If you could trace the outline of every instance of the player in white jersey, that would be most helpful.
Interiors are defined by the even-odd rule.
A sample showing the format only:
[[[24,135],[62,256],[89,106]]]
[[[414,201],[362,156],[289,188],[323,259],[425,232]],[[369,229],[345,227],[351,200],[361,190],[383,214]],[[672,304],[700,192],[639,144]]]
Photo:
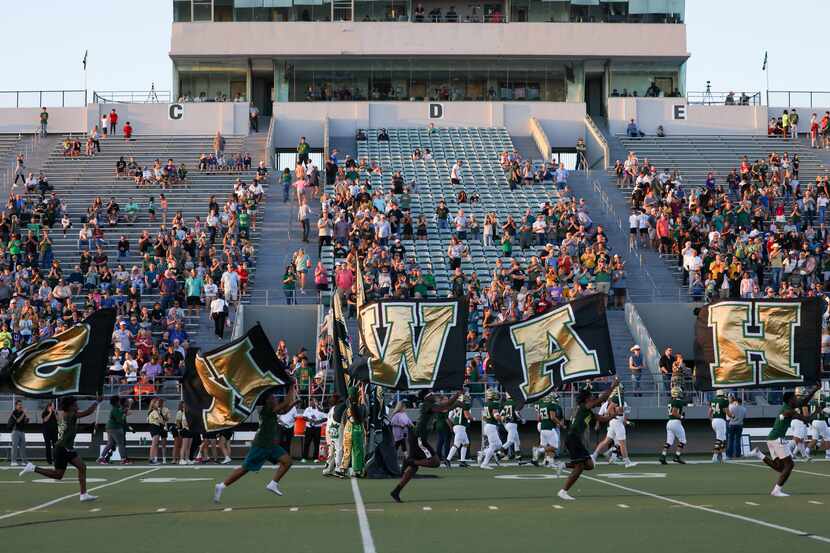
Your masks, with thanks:
[[[326,427],[326,439],[328,456],[326,464],[323,471],[323,476],[330,476],[334,474],[335,469],[341,465],[343,456],[342,438],[341,431],[341,423],[346,406],[345,402],[341,402],[331,407],[328,413]]]
[[[480,468],[485,469],[492,469],[490,462],[494,457],[503,451],[503,446],[498,429],[498,424],[502,422],[501,405],[498,392],[493,389],[488,389],[485,395],[485,405],[482,413],[483,433],[487,440],[487,445]]]
[[[821,449],[825,449],[825,458],[830,460],[830,427],[827,426],[830,421],[830,405],[828,405],[828,397],[819,390],[814,395],[809,405],[812,420],[810,426],[810,434],[811,438],[806,451]]]
[[[468,467],[466,454],[470,443],[468,435],[467,429],[472,421],[472,417],[470,412],[471,406],[468,395],[464,394],[459,399],[460,404],[453,409],[448,414],[448,418],[450,422],[454,436],[453,444],[449,451],[445,463],[449,469],[451,462],[457,452],[460,450],[459,466],[464,467]]]
[[[808,431],[807,423],[799,419],[793,418],[790,427],[790,432],[792,436],[792,441],[788,444],[793,456],[793,460],[797,459],[800,454],[805,461],[810,461],[810,454],[807,448],[808,439],[807,435]],[[805,390],[802,386],[795,389],[796,401],[804,400]],[[799,408],[799,414],[805,417],[809,417],[809,407],[805,405]]]
[[[630,460],[628,453],[626,439],[627,439],[626,426],[627,422],[626,413],[627,405],[622,398],[622,386],[618,386],[617,391],[600,407],[599,416],[610,416],[614,418],[609,419],[606,436],[597,446],[591,457],[595,464],[598,456],[601,454],[607,452],[612,445],[619,450],[619,455],[623,460],[626,468],[630,468],[637,465]],[[613,463],[617,456],[617,452],[612,452],[609,458],[609,463]]]

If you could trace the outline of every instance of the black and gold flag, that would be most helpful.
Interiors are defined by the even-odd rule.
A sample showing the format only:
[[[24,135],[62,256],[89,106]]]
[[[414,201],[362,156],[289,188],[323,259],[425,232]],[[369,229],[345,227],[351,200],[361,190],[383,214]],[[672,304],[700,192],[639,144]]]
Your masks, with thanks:
[[[80,323],[58,334],[41,340],[19,351],[0,371],[0,391],[40,398],[52,398],[71,395],[101,395],[106,378],[116,313],[114,309],[102,309],[95,312]]]
[[[695,329],[695,375],[696,387],[701,390],[724,388],[774,387],[818,382],[821,371],[820,343],[822,314],[826,305],[819,297],[803,300],[754,299],[750,300],[721,300],[702,307],[698,312]]]
[[[332,297],[330,337],[332,341],[331,364],[334,375],[335,392],[342,401],[347,397],[347,391],[351,378],[349,372],[352,362],[353,355],[352,350],[342,306],[343,299],[339,290]]]
[[[278,358],[261,325],[257,324],[242,337],[202,355],[192,349],[186,361],[187,369],[183,384],[184,397],[190,416],[191,430],[198,433],[217,431],[234,427],[243,422],[254,410],[262,394],[293,382],[285,366]]]
[[[549,311],[523,321],[495,326],[488,342],[488,353],[497,379],[513,398],[534,401],[566,383],[592,379],[615,374],[613,351],[606,316],[606,298],[599,293],[574,300]]]
[[[366,360],[353,366],[352,373],[355,378],[381,386],[399,389],[424,389],[457,390],[463,386],[466,357],[466,310],[462,301],[456,300],[385,300],[365,305],[360,309],[358,323],[362,345],[365,350]]]

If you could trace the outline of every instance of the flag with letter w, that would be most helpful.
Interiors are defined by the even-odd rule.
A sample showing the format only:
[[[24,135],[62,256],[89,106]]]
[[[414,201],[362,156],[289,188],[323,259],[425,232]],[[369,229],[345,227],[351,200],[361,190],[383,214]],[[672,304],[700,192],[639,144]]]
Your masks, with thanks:
[[[615,374],[613,353],[606,315],[606,298],[598,293],[559,306],[547,312],[522,321],[495,326],[488,342],[488,351],[498,380],[515,400],[534,401],[566,383],[606,376]]]
[[[186,361],[187,371],[183,383],[184,398],[190,415],[188,419],[192,431],[200,433],[217,431],[234,427],[243,422],[255,409],[262,393],[293,382],[284,364],[279,360],[261,325],[257,324],[241,337],[207,353],[190,353]]]
[[[822,314],[827,305],[818,297],[803,300],[754,299],[750,300],[721,300],[705,306],[698,311],[695,336],[695,372],[696,388],[703,390],[726,388],[776,387],[817,382],[821,371],[820,343]]]
[[[463,386],[466,357],[466,308],[463,302],[456,300],[389,300],[369,304],[360,309],[358,326],[362,345],[366,356],[365,362],[355,364],[352,371],[354,377],[381,386],[403,390],[408,389],[432,389],[457,390]]]
[[[107,375],[112,336],[116,313],[114,309],[102,309],[95,312],[78,324],[56,335],[44,338],[22,349],[0,369],[0,391],[40,398],[52,398],[70,395],[100,395]]]

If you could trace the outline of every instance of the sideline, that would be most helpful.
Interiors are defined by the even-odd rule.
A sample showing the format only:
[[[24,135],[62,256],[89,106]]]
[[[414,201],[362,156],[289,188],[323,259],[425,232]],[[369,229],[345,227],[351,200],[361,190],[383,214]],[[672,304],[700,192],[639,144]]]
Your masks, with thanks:
[[[376,549],[373,540],[370,529],[366,510],[356,478],[352,478],[351,483],[359,524],[364,553],[376,553]]]

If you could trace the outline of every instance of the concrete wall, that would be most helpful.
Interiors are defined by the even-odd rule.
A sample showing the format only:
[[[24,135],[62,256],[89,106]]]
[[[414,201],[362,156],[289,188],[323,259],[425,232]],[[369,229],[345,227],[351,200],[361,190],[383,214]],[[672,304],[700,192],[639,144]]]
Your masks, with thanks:
[[[761,106],[687,105],[684,98],[622,98],[608,98],[608,117],[610,131],[614,134],[623,134],[630,119],[634,118],[641,130],[649,135],[654,135],[659,124],[663,126],[666,134],[678,134],[703,135],[723,133],[732,134],[765,135],[767,131],[767,107]],[[684,105],[688,116],[685,120],[674,120],[674,105]]]
[[[658,354],[662,354],[666,347],[671,346],[675,353],[681,353],[685,359],[694,359],[694,353],[695,317],[693,309],[703,304],[662,303],[636,303],[636,309],[653,342]]]
[[[247,103],[189,103],[184,105],[182,119],[173,120],[168,117],[169,104],[90,104],[85,107],[59,108],[49,108],[49,122],[48,129],[50,133],[86,133],[100,122],[101,115],[115,108],[119,115],[119,125],[123,126],[126,121],[130,121],[136,135],[173,134],[184,135],[213,135],[217,130],[228,136],[248,134],[249,120],[249,108]],[[30,133],[39,128],[39,108],[5,108],[0,110],[0,133]]]
[[[39,117],[41,108],[0,108],[0,133],[32,133],[40,128]],[[47,108],[49,115],[48,131],[55,133],[73,133],[84,132],[86,128],[86,108],[82,107]]]
[[[442,119],[429,119],[429,102],[339,102],[317,103],[292,102],[273,104],[277,120],[275,147],[295,147],[299,136],[304,134],[313,146],[322,146],[325,118],[329,120],[331,136],[353,136],[358,128],[397,127],[424,127],[431,122],[440,127],[480,126],[497,127],[506,127],[510,133],[519,136],[527,136],[531,134],[529,123],[530,117],[535,117],[540,123],[553,147],[574,145],[577,138],[585,134],[585,103],[521,102],[444,102]]]
[[[426,25],[390,22],[293,22],[289,23],[251,22],[208,23],[173,23],[172,29],[170,57],[268,57],[432,55],[445,57],[450,53],[455,56],[478,56],[570,56],[582,59],[594,57],[641,58],[652,60],[656,57],[682,60],[688,57],[685,25],[644,24],[536,23]],[[324,40],[309,40],[309,37],[324,37]]]
[[[317,305],[244,305],[243,308],[244,326],[243,331],[247,331],[259,321],[273,345],[279,340],[285,340],[290,354],[294,354],[303,346],[309,351],[312,358],[316,350],[317,330]]]

